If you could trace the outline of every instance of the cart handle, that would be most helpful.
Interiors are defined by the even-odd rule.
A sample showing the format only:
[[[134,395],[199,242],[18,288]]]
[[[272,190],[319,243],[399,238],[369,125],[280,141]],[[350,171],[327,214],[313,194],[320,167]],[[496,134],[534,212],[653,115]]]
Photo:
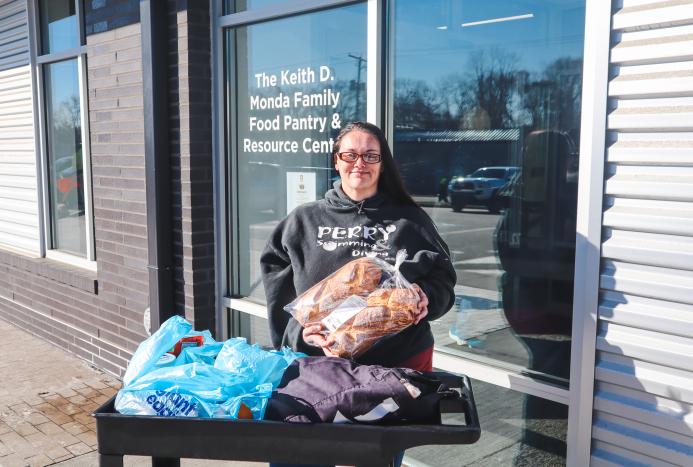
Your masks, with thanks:
[[[464,413],[466,426],[480,428],[478,414],[469,377],[465,375],[457,375],[445,372],[433,372],[432,374],[443,382],[447,386],[459,394],[459,397],[452,399],[443,399],[440,403],[440,409],[441,415],[444,413]]]

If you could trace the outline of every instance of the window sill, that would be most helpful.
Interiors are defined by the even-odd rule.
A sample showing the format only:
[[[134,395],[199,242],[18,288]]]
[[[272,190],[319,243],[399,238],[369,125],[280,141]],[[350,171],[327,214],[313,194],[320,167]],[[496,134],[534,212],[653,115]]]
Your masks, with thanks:
[[[32,257],[30,253],[25,254],[0,247],[0,263],[14,267],[42,277],[48,278],[57,282],[98,295],[98,284],[96,272],[83,268],[63,263],[52,259]]]

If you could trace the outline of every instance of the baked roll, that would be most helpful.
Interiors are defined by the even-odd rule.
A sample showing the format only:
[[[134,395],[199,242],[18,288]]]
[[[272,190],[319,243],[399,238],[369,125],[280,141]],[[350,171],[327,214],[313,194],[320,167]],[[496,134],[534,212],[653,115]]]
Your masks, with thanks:
[[[361,258],[348,263],[327,278],[319,282],[305,292],[299,297],[294,305],[294,317],[303,326],[321,321],[327,316],[347,298],[353,295],[365,297],[375,289],[380,281],[382,274],[382,269],[373,261],[367,258]]]

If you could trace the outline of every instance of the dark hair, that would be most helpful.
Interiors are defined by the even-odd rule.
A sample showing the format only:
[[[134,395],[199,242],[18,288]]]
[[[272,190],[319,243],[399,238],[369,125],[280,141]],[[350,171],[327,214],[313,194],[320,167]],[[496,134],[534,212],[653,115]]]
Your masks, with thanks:
[[[384,134],[380,128],[373,124],[367,122],[355,121],[346,124],[341,130],[335,140],[332,153],[335,164],[336,158],[340,148],[342,139],[348,134],[353,131],[361,131],[370,134],[378,140],[382,158],[383,170],[378,180],[378,191],[386,193],[398,204],[418,206],[406,190],[398,169],[394,161],[392,153]]]

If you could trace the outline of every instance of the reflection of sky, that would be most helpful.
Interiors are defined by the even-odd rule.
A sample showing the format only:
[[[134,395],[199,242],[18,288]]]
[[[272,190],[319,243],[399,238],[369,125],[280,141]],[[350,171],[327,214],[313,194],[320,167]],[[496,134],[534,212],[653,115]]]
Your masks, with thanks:
[[[46,65],[45,66],[50,68],[50,91],[53,108],[57,109],[62,102],[69,103],[71,96],[79,97],[77,69],[77,59],[71,59]]]
[[[464,73],[468,70],[470,53],[480,50],[498,49],[505,53],[512,53],[518,57],[517,68],[529,71],[541,71],[547,65],[559,57],[582,57],[584,26],[584,1],[569,0],[519,1],[497,0],[472,1],[450,0],[427,1],[411,0],[400,0],[395,3],[395,22],[396,78],[407,78],[422,79],[434,83],[441,77],[455,73]],[[462,27],[462,24],[524,15],[533,14],[531,18]]]
[[[48,30],[47,37],[44,37],[43,46],[43,53],[53,53],[79,46],[78,34],[77,15],[72,15],[50,21],[47,25]],[[44,12],[44,17],[49,13]],[[46,34],[45,28],[42,34]],[[44,28],[46,27],[44,23]]]
[[[318,65],[327,65],[332,68],[337,79],[356,79],[357,61],[348,54],[365,57],[364,45],[366,36],[366,4],[359,4],[351,6],[259,24],[248,28],[248,60],[249,80],[259,71],[278,74],[280,70],[291,69],[301,66],[311,66],[317,69]],[[361,71],[361,79],[365,80],[365,65]],[[344,24],[351,25],[345,29]]]

